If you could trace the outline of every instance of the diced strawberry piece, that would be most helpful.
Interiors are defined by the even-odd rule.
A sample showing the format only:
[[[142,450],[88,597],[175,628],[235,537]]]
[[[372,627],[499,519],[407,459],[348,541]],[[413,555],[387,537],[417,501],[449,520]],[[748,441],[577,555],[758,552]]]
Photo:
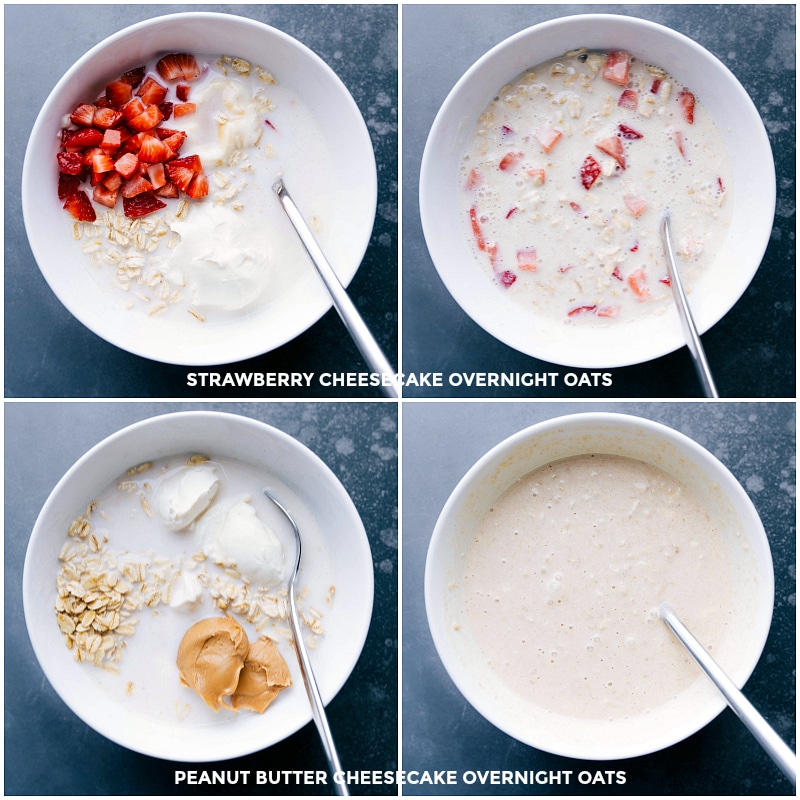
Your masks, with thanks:
[[[67,210],[79,221],[92,222],[96,221],[96,214],[89,198],[85,191],[79,190],[67,198],[63,207]]]
[[[120,152],[125,153],[131,153],[137,155],[144,137],[149,134],[143,132],[132,135],[124,141],[120,149]]]
[[[186,134],[179,130],[172,135],[161,140],[175,153],[178,153],[186,138]],[[156,129],[157,134],[160,129]]]
[[[203,172],[202,164],[200,158],[196,155],[191,155],[185,157],[173,160],[166,164],[167,173],[171,181],[177,185],[181,190],[186,191],[195,175]]]
[[[101,183],[94,187],[93,194],[93,200],[112,209],[116,205],[118,194],[118,189],[108,189]]]
[[[667,286],[671,286],[671,281],[669,276],[667,275],[666,275],[659,279],[659,283],[661,283]]]
[[[78,191],[81,181],[80,177],[76,174],[66,174],[62,172],[59,173],[58,188],[58,199],[63,200]]]
[[[147,173],[150,181],[155,189],[163,187],[167,182],[166,174],[163,163],[152,163],[147,166]]]
[[[477,246],[479,250],[484,251],[486,250],[486,243],[477,216],[477,210],[475,206],[472,206],[469,212],[472,229],[475,237]],[[167,170],[171,178],[172,176],[168,164]]]
[[[547,125],[542,125],[535,132],[535,136],[546,153],[549,153],[562,136],[562,132]]]
[[[95,110],[94,117],[94,126],[98,128],[105,129],[111,128],[118,124],[122,119],[122,113],[111,108],[99,108]]]
[[[90,104],[80,104],[70,116],[70,120],[75,124],[82,127],[91,127],[93,123],[95,111],[95,106]]]
[[[500,129],[500,135],[501,139],[506,140],[514,135],[513,129],[506,125],[502,125]]]
[[[596,143],[596,147],[603,152],[615,159],[622,169],[625,169],[626,164],[623,149],[623,145],[621,140],[618,136],[613,136]]]
[[[60,172],[70,175],[77,176],[81,171],[83,167],[83,160],[80,153],[66,153],[58,152],[57,157]]]
[[[203,173],[199,173],[193,178],[189,187],[186,192],[189,197],[195,199],[207,196],[209,191],[209,185],[207,176]]]
[[[176,95],[178,99],[183,102],[186,102],[188,99],[191,87],[185,84],[178,84],[176,87]]]
[[[574,268],[574,265],[564,264],[566,265],[562,265],[558,268],[558,272],[563,274],[567,272]]]
[[[600,165],[591,154],[586,156],[580,170],[580,176],[583,187],[588,191],[600,175],[602,171]]]
[[[622,307],[614,305],[614,306],[599,306],[596,313],[598,317],[607,317],[605,318],[617,317],[620,313]]]
[[[168,120],[172,116],[173,112],[174,104],[168,101],[164,101],[158,105],[160,111],[161,111],[164,120]]]
[[[163,115],[157,105],[149,105],[146,110],[128,122],[131,129],[141,132],[151,130],[163,119]]]
[[[119,189],[122,183],[122,176],[117,171],[113,171],[105,175],[104,174],[102,183],[104,187],[110,190],[114,190]]]
[[[200,75],[200,69],[196,59],[193,55],[184,53],[175,53],[163,57],[156,63],[156,68],[160,76],[165,80],[170,81],[180,79],[188,81],[192,80]]]
[[[100,146],[105,152],[110,153],[116,152],[121,145],[121,132],[117,129],[107,129],[104,133],[102,142]]]
[[[119,80],[129,84],[132,88],[136,88],[142,81],[146,73],[146,69],[142,66],[131,70],[122,75]]]
[[[99,131],[93,128],[84,128],[71,133],[64,142],[64,146],[75,149],[82,149],[99,145],[102,141],[104,135]]]
[[[176,119],[186,115],[194,113],[196,110],[196,104],[192,103],[183,103],[174,105],[174,115]]]
[[[611,51],[608,56],[603,70],[602,77],[606,80],[624,87],[628,82],[631,58],[630,54],[625,51]]]
[[[632,89],[624,89],[618,101],[618,106],[632,110],[636,110],[638,106],[638,92]]]
[[[519,209],[515,206],[509,210],[505,216],[505,219],[510,219],[518,210]]]
[[[630,248],[629,247],[630,252],[638,252],[639,247],[639,243],[636,239]]]
[[[109,172],[114,169],[114,162],[107,153],[101,153],[94,155],[92,159],[92,171],[96,174]]]
[[[511,270],[507,270],[498,276],[501,283],[504,287],[508,288],[513,285],[517,278],[515,274]]]
[[[511,171],[515,169],[523,155],[523,153],[516,151],[510,151],[502,158],[498,166],[500,170],[507,171]]]
[[[620,269],[619,265],[616,265],[612,273],[612,277],[623,282],[624,278]]]
[[[157,189],[156,193],[159,197],[172,198],[179,198],[179,191],[177,187],[171,182],[167,182],[165,185],[158,189]]]
[[[61,145],[64,146],[65,142],[70,135],[75,132],[75,128],[66,128],[61,130]]]
[[[166,204],[159,199],[151,192],[145,192],[132,197],[125,197],[123,193],[123,209],[125,217],[134,218],[144,216],[166,207]]]
[[[468,176],[465,186],[466,189],[470,191],[474,189],[482,183],[483,177],[480,171],[476,168],[472,168]]]
[[[533,169],[527,170],[527,175],[531,178],[534,185],[536,186],[540,186],[544,184],[546,177],[546,171],[543,169],[536,168],[538,169]]]
[[[578,306],[568,311],[568,316],[573,316],[584,313],[593,313],[597,311],[597,304],[593,305],[586,305]]]
[[[150,182],[138,174],[135,174],[123,184],[121,191],[124,198],[130,198],[142,193],[152,191],[154,187]]]
[[[659,90],[662,83],[662,78],[654,78],[650,89],[650,93],[657,94]]]
[[[139,161],[151,164],[167,161],[174,158],[175,154],[165,142],[156,137],[146,133],[143,137],[138,155]]]
[[[136,92],[136,95],[140,97],[145,106],[155,105],[157,106],[164,101],[167,95],[167,88],[153,78],[148,76]]]
[[[689,124],[693,124],[694,120],[695,97],[693,93],[687,90],[682,90],[677,94],[677,99],[682,109],[685,120]]]
[[[536,271],[539,266],[536,249],[531,247],[528,247],[517,250],[517,264],[519,269],[529,271]]]
[[[650,294],[646,286],[646,276],[643,268],[639,268],[629,275],[627,279],[628,284],[638,299],[645,300],[650,298]]]
[[[630,211],[637,219],[647,209],[647,201],[630,194],[625,194],[623,200]]]
[[[124,118],[128,122],[146,110],[146,106],[140,97],[134,97],[121,109]]]
[[[582,213],[582,207],[577,203],[573,201],[572,200],[569,204],[571,209],[575,212],[579,214]]]
[[[643,138],[643,134],[640,133],[634,129],[627,125],[620,123],[618,127],[620,134],[624,139],[629,140],[635,140]]]
[[[105,155],[104,151],[99,147],[93,147],[84,151],[83,156],[83,164],[87,166],[91,166],[96,155]]]
[[[96,100],[94,104],[96,108],[112,108],[111,104],[110,104],[105,96],[102,96]]]
[[[681,155],[685,160],[687,157],[685,146],[685,142],[683,134],[681,131],[674,131],[674,138],[679,151]]]
[[[116,109],[120,109],[133,98],[133,90],[131,86],[128,82],[122,80],[118,80],[112,82],[106,86],[106,92],[105,97],[111,107]]]
[[[277,130],[276,129],[274,125],[270,120],[266,119],[264,121],[267,126],[273,130]]]
[[[498,258],[499,260],[498,245],[495,243],[490,244],[488,242],[486,246],[486,251],[489,257],[490,263],[493,269],[497,272],[498,271]]]

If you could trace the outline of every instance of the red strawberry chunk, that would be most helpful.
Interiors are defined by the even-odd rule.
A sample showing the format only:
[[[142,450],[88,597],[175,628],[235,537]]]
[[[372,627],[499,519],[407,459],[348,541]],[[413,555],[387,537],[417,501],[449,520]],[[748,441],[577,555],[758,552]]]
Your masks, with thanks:
[[[510,151],[502,158],[498,165],[500,170],[505,171],[510,171],[514,170],[523,156],[523,153],[516,151]]]
[[[174,153],[178,153],[186,138],[186,134],[180,130],[168,137],[163,139],[164,144],[168,146]],[[157,134],[160,129],[156,129]]]
[[[592,313],[596,312],[598,307],[595,303],[594,305],[586,305],[578,306],[568,311],[568,316],[573,316],[584,313]]]
[[[643,268],[639,268],[629,275],[627,279],[628,284],[638,299],[645,300],[650,298],[650,294],[646,286],[646,276]]]
[[[141,162],[150,163],[157,163],[167,161],[174,158],[175,154],[165,142],[156,137],[149,134],[145,134],[142,139],[138,157]]]
[[[662,82],[662,78],[654,78],[650,89],[650,93],[657,94],[661,86]]]
[[[195,199],[206,196],[208,195],[209,187],[208,179],[204,172],[195,175],[191,182],[189,188],[185,191],[189,197]]]
[[[106,129],[111,128],[118,124],[122,119],[122,113],[111,108],[99,108],[95,110],[94,117],[94,127]]]
[[[518,211],[518,207],[514,206],[506,213],[505,218],[505,219],[509,219]]]
[[[169,81],[181,79],[188,81],[192,80],[200,75],[200,69],[196,59],[193,55],[184,53],[175,53],[163,57],[156,63],[156,68],[160,76],[165,80]]]
[[[172,116],[173,112],[174,104],[168,101],[164,101],[158,105],[158,107],[162,114],[164,120],[168,120]]]
[[[123,116],[128,122],[146,110],[146,107],[143,101],[138,97],[133,97],[122,109]]]
[[[679,151],[681,155],[684,159],[687,159],[687,155],[685,147],[685,142],[683,134],[681,131],[674,131],[674,138]]]
[[[481,184],[483,180],[483,177],[480,171],[476,168],[472,168],[468,176],[465,186],[466,189],[471,191]]]
[[[472,206],[469,212],[471,224],[476,243],[479,250],[484,251],[486,250],[486,244],[477,215],[477,210],[475,206]],[[167,169],[170,172],[168,164]]]
[[[101,152],[92,156],[92,171],[96,174],[109,172],[114,169],[114,163],[108,154]]]
[[[614,306],[599,306],[596,313],[598,317],[608,317],[606,318],[617,317],[620,313],[622,307],[614,305]]]
[[[625,204],[632,214],[637,218],[647,209],[647,202],[643,199],[627,193],[623,198]]]
[[[689,124],[693,124],[694,120],[695,97],[691,91],[683,90],[677,94],[677,99],[682,109],[685,120]]]
[[[183,116],[194,113],[196,110],[196,104],[192,103],[183,103],[174,105],[174,115],[176,119]]]
[[[667,275],[666,275],[659,279],[659,283],[661,283],[667,286],[671,286],[671,281],[669,276]]]
[[[137,173],[135,174],[122,185],[121,191],[123,198],[131,198],[143,193],[152,191],[154,187],[149,181]]]
[[[163,119],[163,115],[157,105],[149,105],[146,110],[134,118],[129,120],[129,125],[131,129],[141,132],[151,130]]]
[[[630,53],[623,51],[611,51],[608,56],[603,70],[602,77],[606,80],[624,87],[628,82],[631,58]]]
[[[588,191],[602,172],[601,167],[591,154],[586,156],[580,170],[580,176],[583,187]]]
[[[78,191],[81,181],[80,177],[76,174],[67,174],[63,173],[59,173],[58,188],[58,197],[60,200],[64,200],[73,194]]]
[[[83,167],[83,159],[80,153],[66,153],[58,152],[57,157],[60,172],[70,175],[77,176],[81,171]]]
[[[90,104],[80,104],[70,116],[70,119],[73,123],[82,127],[91,127],[93,123],[95,111],[95,106]]]
[[[82,190],[78,190],[73,194],[68,197],[63,207],[66,209],[79,221],[92,222],[96,221],[96,213],[86,192]]]
[[[531,178],[534,185],[539,186],[543,185],[546,179],[546,170],[538,168],[536,169],[531,169],[526,171],[527,175]]]
[[[620,134],[624,139],[629,140],[634,140],[643,138],[643,134],[640,133],[634,129],[622,123],[620,123],[618,127]]]
[[[577,203],[573,201],[572,200],[569,204],[571,209],[575,212],[579,214],[582,213],[582,207]]]
[[[134,197],[125,197],[123,193],[123,209],[125,217],[134,218],[144,216],[166,207],[166,204],[157,197],[152,192],[140,193]]]
[[[539,266],[537,253],[535,248],[529,247],[522,248],[517,251],[517,264],[519,269],[529,271],[536,271]]]
[[[117,171],[113,171],[103,176],[102,184],[106,189],[113,190],[119,189],[122,183],[122,176]]]
[[[500,282],[504,287],[509,288],[516,281],[517,277],[512,271],[506,269],[499,277]]]
[[[542,125],[535,132],[535,136],[546,153],[549,153],[562,136],[562,132],[547,125]]]
[[[179,198],[179,191],[177,187],[171,182],[167,182],[165,185],[158,189],[157,189],[156,193],[159,197],[174,198]]]
[[[621,139],[617,136],[613,136],[596,143],[596,147],[603,152],[615,159],[622,169],[625,169],[626,163]]]
[[[152,163],[147,166],[147,173],[150,181],[155,189],[158,189],[166,185],[167,181],[165,170],[163,163]]]
[[[123,74],[119,80],[129,84],[132,88],[136,88],[144,78],[146,71],[145,67],[141,67],[135,68]]]
[[[624,89],[618,101],[618,106],[632,110],[636,110],[638,106],[638,92],[631,89]]]
[[[102,183],[95,186],[93,192],[93,200],[112,209],[116,205],[118,194],[118,189],[109,189]]]
[[[133,98],[133,90],[130,84],[123,80],[118,80],[112,82],[106,86],[106,92],[105,97],[111,107],[117,109],[121,108]]]
[[[178,99],[183,102],[186,102],[188,99],[191,87],[185,84],[178,84],[176,87],[176,95]]]
[[[136,95],[140,97],[145,106],[155,105],[157,106],[164,101],[167,95],[167,88],[151,77],[147,77],[137,91]]]
[[[612,272],[612,277],[616,278],[617,280],[624,281],[624,277],[619,266],[617,264]]]
[[[83,149],[99,145],[102,141],[104,135],[99,131],[93,128],[84,128],[73,132],[65,139],[64,146],[68,148],[79,149]]]
[[[112,153],[119,149],[122,140],[121,137],[121,132],[117,129],[107,129],[104,133],[100,147],[107,153]]]

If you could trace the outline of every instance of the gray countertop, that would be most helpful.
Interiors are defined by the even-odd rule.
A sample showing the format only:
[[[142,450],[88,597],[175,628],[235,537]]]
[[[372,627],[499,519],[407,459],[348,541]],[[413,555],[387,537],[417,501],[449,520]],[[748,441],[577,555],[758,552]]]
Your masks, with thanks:
[[[648,756],[611,762],[589,762],[555,756],[521,744],[493,726],[475,711],[457,690],[439,660],[427,625],[422,587],[427,548],[436,520],[451,491],[476,460],[509,435],[537,422],[557,416],[588,411],[614,411],[656,420],[684,433],[709,450],[729,468],[745,488],[761,516],[772,549],[776,586],[773,622],[763,654],[744,692],[785,740],[794,747],[795,723],[796,530],[795,525],[795,403],[742,404],[663,403],[405,403],[403,410],[403,573],[403,626],[402,741],[404,770],[574,770],[571,786],[506,786],[490,788],[463,784],[432,788],[407,786],[404,794],[536,794],[688,795],[791,794],[791,786],[729,709],[684,742]],[[626,784],[578,786],[575,778],[581,770],[621,770],[626,772]]]
[[[253,389],[233,393],[228,389],[192,388],[185,385],[188,368],[158,363],[127,353],[99,338],[70,315],[47,286],[31,253],[23,223],[20,196],[22,164],[29,134],[41,106],[57,82],[79,57],[106,37],[137,21],[170,13],[197,10],[237,14],[261,21],[290,34],[315,51],[340,77],[356,101],[369,129],[378,165],[378,208],[371,240],[358,273],[348,289],[351,297],[393,365],[397,359],[397,153],[398,131],[397,82],[397,6],[386,5],[10,5],[5,7],[6,108],[16,110],[5,118],[5,397],[109,397],[380,396],[377,389],[327,390],[316,386],[309,390]],[[219,365],[231,370],[251,372],[364,372],[363,361],[333,309],[305,333],[271,353],[234,365]],[[30,51],[40,52],[46,42],[46,58],[29,58]]]
[[[352,676],[328,707],[330,725],[345,770],[397,769],[397,441],[397,409],[393,403],[283,403],[277,404],[197,403],[7,403],[5,409],[5,795],[153,795],[218,793],[219,787],[175,785],[175,769],[274,770],[326,770],[326,762],[315,728],[311,723],[279,744],[248,756],[213,764],[181,764],[140,755],[117,745],[86,726],[59,698],[45,678],[28,639],[22,608],[22,568],[28,541],[39,510],[62,475],[89,448],[121,427],[157,414],[201,408],[241,414],[264,421],[295,437],[317,454],[339,478],[359,511],[370,541],[375,577],[374,612],[366,644]],[[258,787],[252,783],[225,793],[331,794],[330,787],[297,787],[292,783]],[[392,794],[392,787],[366,787],[366,793]]]
[[[423,4],[403,6],[403,343],[404,372],[566,372],[571,371],[524,355],[495,340],[461,310],[439,279],[425,245],[418,209],[418,176],[426,139],[438,109],[463,73],[483,54],[512,34],[548,19],[580,13],[618,13],[652,20],[683,33],[707,48],[731,69],[753,99],[768,132],[776,162],[778,201],[771,241],[754,281],[733,309],[702,338],[720,394],[724,397],[794,397],[795,393],[795,51],[795,5],[751,4],[697,5],[573,5],[447,5]],[[472,388],[407,389],[404,396],[493,397],[699,397],[700,391],[687,348],[644,364],[612,370],[612,388],[566,388],[560,378],[556,388],[521,389],[507,388],[477,390]]]

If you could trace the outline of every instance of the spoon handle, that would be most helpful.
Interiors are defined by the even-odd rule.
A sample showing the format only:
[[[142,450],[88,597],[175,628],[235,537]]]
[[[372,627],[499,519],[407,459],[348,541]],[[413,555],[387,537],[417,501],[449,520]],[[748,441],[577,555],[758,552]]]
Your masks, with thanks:
[[[688,302],[675,261],[670,229],[670,216],[667,212],[662,219],[661,229],[662,241],[667,261],[670,281],[689,349],[693,358],[696,372],[702,385],[705,397],[714,398],[719,397],[706,357]]]
[[[680,620],[670,606],[664,602],[659,609],[661,617],[725,698],[728,704],[790,781],[796,786],[796,756],[714,660]]]
[[[396,374],[333,270],[296,205],[289,194],[280,178],[273,187],[286,213],[305,249],[323,281],[343,322],[365,361],[372,371],[383,376],[391,376],[391,385],[381,387],[386,396],[395,398],[399,396]]]

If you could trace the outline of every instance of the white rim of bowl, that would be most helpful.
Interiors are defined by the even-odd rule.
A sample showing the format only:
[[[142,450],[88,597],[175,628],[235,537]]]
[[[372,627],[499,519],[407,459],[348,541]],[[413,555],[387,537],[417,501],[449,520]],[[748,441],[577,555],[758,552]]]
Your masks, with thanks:
[[[442,609],[441,586],[434,584],[434,553],[445,533],[446,522],[474,481],[486,467],[502,455],[537,436],[563,428],[578,427],[588,424],[637,425],[660,437],[675,441],[692,452],[698,462],[712,466],[729,479],[733,494],[738,495],[758,525],[752,535],[763,540],[766,555],[767,581],[762,590],[766,602],[762,617],[764,621],[762,628],[754,633],[752,655],[737,685],[740,689],[749,678],[761,657],[771,626],[774,608],[774,569],[769,542],[758,512],[748,494],[727,467],[708,450],[686,435],[664,424],[630,414],[603,412],[583,412],[544,420],[515,433],[495,445],[472,465],[450,494],[437,520],[427,552],[424,581],[424,595],[428,625],[438,655],[450,679],[462,695],[478,713],[494,726],[513,738],[527,744],[515,731],[498,723],[493,717],[493,709],[480,694],[473,692],[470,680],[461,676],[461,662],[444,639],[445,632],[440,623]],[[707,713],[675,734],[668,733],[654,738],[655,744],[643,750],[630,747],[613,755],[604,754],[599,756],[558,745],[547,749],[537,746],[540,750],[562,756],[590,760],[614,760],[641,756],[656,752],[676,744],[700,730],[720,714],[727,705],[720,695]]]

